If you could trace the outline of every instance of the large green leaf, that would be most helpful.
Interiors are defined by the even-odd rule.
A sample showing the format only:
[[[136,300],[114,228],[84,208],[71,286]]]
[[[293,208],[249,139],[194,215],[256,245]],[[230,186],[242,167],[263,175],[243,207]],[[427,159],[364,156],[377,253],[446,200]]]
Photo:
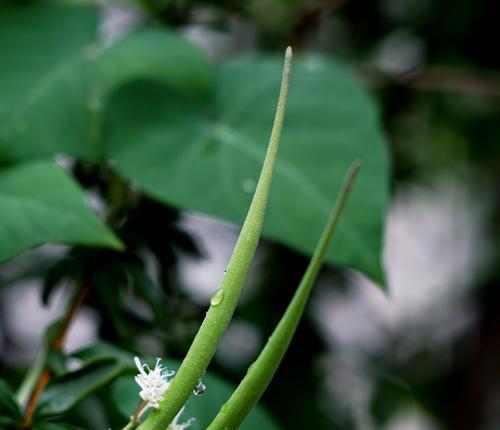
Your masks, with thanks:
[[[163,30],[151,30],[134,33],[107,48],[100,45],[96,40],[97,9],[87,7],[45,6],[6,7],[0,14],[0,51],[3,57],[0,72],[0,161],[13,161],[30,157],[51,156],[57,153],[64,153],[83,158],[97,158],[101,155],[100,136],[101,108],[112,91],[129,80],[143,77],[159,80],[194,98],[206,98],[211,86],[211,67],[199,50],[181,37]]]
[[[82,192],[60,167],[51,162],[35,162],[23,164],[0,171],[0,262],[5,261],[28,249],[47,242],[52,242],[93,246],[104,246],[120,249],[122,245],[112,232],[105,227],[86,204]]]
[[[217,76],[215,102],[209,117],[193,103],[154,83],[139,82],[122,89],[110,101],[104,136],[111,157],[121,173],[155,198],[178,207],[207,213],[241,224],[250,201],[264,155],[272,123],[281,74],[281,60],[255,58],[237,61],[220,67]],[[384,217],[388,196],[389,163],[385,141],[380,128],[377,112],[371,99],[350,74],[335,62],[317,57],[295,61],[280,153],[263,234],[310,255],[313,250],[341,184],[343,175],[354,158],[362,159],[363,167],[338,229],[327,260],[359,269],[377,281],[383,282],[383,272],[380,262]]]
[[[13,6],[3,9],[0,14],[0,51],[2,55],[2,64],[0,71],[0,161],[36,153],[43,153],[49,147],[61,146],[67,138],[66,127],[74,128],[81,120],[78,115],[71,113],[61,116],[66,106],[72,103],[77,93],[83,98],[82,88],[75,84],[74,77],[82,65],[82,57],[94,39],[97,23],[97,14],[94,9],[78,7],[74,8],[42,5],[35,6]],[[62,80],[67,80],[67,92],[63,94],[52,94],[52,88]]]

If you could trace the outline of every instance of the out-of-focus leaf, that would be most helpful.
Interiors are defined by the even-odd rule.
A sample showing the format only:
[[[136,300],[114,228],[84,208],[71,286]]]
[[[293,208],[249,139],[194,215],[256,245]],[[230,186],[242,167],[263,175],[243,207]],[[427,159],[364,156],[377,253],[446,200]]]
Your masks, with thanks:
[[[64,323],[64,316],[55,320],[45,329],[43,337],[45,345],[45,351],[44,367],[50,369],[53,374],[58,376],[66,373],[67,369],[66,364],[66,356],[63,351],[53,348],[52,345],[61,332],[62,326]]]
[[[72,256],[68,256],[60,260],[50,268],[44,280],[42,291],[42,302],[47,305],[52,294],[65,278],[77,279],[82,275],[84,267],[84,260],[76,258]]]
[[[81,400],[103,386],[109,383],[114,379],[127,370],[128,366],[114,359],[109,358],[105,359],[96,360],[76,371],[68,373],[58,378],[54,379],[43,393],[38,407],[36,413],[37,418],[48,416],[61,414],[69,410]]]
[[[187,403],[186,408],[179,422],[184,422],[193,416],[196,420],[190,429],[196,430],[205,429],[217,413],[221,406],[230,396],[235,387],[220,378],[208,373],[204,376],[203,380],[206,385],[206,392],[201,396],[192,396]],[[113,383],[112,390],[112,395],[117,408],[123,415],[124,420],[128,419],[135,408],[139,399],[139,388],[132,376],[123,376]],[[262,407],[256,407],[241,426],[240,430],[277,430],[280,428]],[[176,370],[180,366],[180,362],[168,359],[162,363],[170,369]]]
[[[130,277],[132,286],[137,295],[145,300],[157,314],[162,312],[165,298],[163,291],[158,284],[153,281],[145,271],[145,269],[138,264],[134,263],[124,263],[124,268]]]
[[[281,73],[281,62],[277,60],[256,58],[243,60],[224,65],[218,70],[214,106],[209,119],[192,101],[175,95],[171,90],[143,82],[127,86],[117,93],[110,101],[103,139],[110,145],[109,153],[119,171],[153,197],[180,208],[200,211],[238,223],[242,222],[257,180],[273,118]],[[308,254],[312,253],[324,221],[328,215],[330,204],[340,186],[343,174],[354,159],[362,159],[363,169],[340,224],[327,259],[331,262],[357,268],[375,280],[383,283],[383,272],[380,261],[383,233],[383,223],[388,197],[389,162],[386,145],[374,104],[368,95],[345,69],[335,62],[318,57],[295,61],[279,158],[263,234]]]
[[[404,381],[391,375],[381,374],[378,379],[372,400],[371,409],[371,415],[379,427],[383,428],[398,411],[416,403],[416,401],[412,392],[411,386]]]
[[[109,406],[110,402],[107,395],[109,388],[106,387],[95,394],[88,396],[76,405],[71,411],[71,419],[78,423],[79,425],[88,430],[113,429],[117,427],[111,425],[109,418],[110,416]],[[99,396],[100,393],[104,393],[102,397]]]
[[[61,317],[51,322],[47,327],[44,332],[43,339],[45,343],[47,346],[54,341],[57,336],[60,332],[63,322],[63,318]]]
[[[158,28],[140,31],[132,34],[118,41],[108,49],[102,51],[93,64],[94,80],[105,90],[115,89],[120,85],[128,81],[140,79],[149,79],[163,82],[176,91],[186,95],[195,100],[206,100],[211,96],[213,85],[213,70],[211,65],[200,48],[173,32]]]
[[[0,15],[0,51],[2,55],[2,66],[0,70],[0,161],[13,161],[29,157],[51,157],[57,153],[70,154],[77,157],[94,159],[102,155],[100,136],[101,109],[110,93],[125,82],[139,78],[160,80],[173,88],[194,98],[206,98],[211,86],[211,67],[199,49],[181,37],[165,30],[151,30],[134,33],[108,47],[100,46],[96,40],[97,9],[90,7],[67,7],[42,5],[6,8]]]
[[[6,7],[0,15],[0,52],[2,52],[2,66],[0,70],[0,92],[2,96],[0,102],[0,160],[14,159],[34,153],[41,154],[52,146],[71,145],[65,129],[84,125],[85,119],[72,113],[62,114],[77,96],[83,99],[84,94],[75,77],[82,66],[82,61],[89,52],[96,33],[98,16],[96,9],[83,7],[66,7],[41,5]],[[65,95],[52,93],[52,89],[62,80],[66,81],[66,91]]]
[[[96,285],[96,292],[100,302],[104,308],[113,328],[121,338],[127,338],[134,335],[139,326],[144,325],[144,321],[131,312],[124,298],[125,294],[124,290],[130,285],[131,281],[124,266],[119,261],[111,260],[106,264],[102,265],[99,271],[94,274],[94,281]]]
[[[118,238],[97,218],[86,204],[83,194],[74,182],[53,162],[35,162],[23,164],[0,171],[0,262],[3,262],[26,250],[48,242],[94,246],[103,246],[119,249],[123,246]]]
[[[0,379],[0,423],[6,426],[15,424],[19,422],[23,419],[23,415],[19,406],[10,388],[6,382]]]
[[[66,362],[66,358],[65,354],[61,351],[55,350],[51,348],[48,348],[46,362],[46,367],[50,369],[54,375],[61,375],[67,372]]]
[[[162,315],[165,309],[165,294],[158,284],[151,279],[146,272],[139,258],[131,254],[118,255],[109,252],[109,258],[104,251],[100,259],[99,269],[93,271],[93,278],[96,285],[96,294],[111,323],[110,328],[115,331],[122,338],[129,338],[138,334],[139,329],[149,329],[154,325],[156,318]]]
[[[44,423],[39,423],[34,426],[32,430],[84,430],[79,427],[63,423],[51,422],[42,422]]]
[[[134,355],[111,344],[103,341],[99,341],[73,354],[73,356],[83,360],[88,363],[104,359],[113,359],[120,363],[125,367],[129,366],[132,368],[136,367],[133,361]]]

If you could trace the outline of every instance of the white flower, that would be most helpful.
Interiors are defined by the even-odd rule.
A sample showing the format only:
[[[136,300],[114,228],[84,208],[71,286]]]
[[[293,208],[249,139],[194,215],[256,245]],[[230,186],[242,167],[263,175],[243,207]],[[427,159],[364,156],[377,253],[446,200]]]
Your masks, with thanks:
[[[184,410],[184,406],[176,416],[170,425],[168,426],[166,430],[183,430],[189,427],[193,424],[195,420],[194,418],[190,418],[187,422],[183,423],[178,423],[178,421]]]
[[[173,375],[175,372],[167,370],[160,365],[161,358],[157,358],[155,367],[152,371],[147,364],[141,364],[139,358],[135,356],[134,361],[140,373],[135,378],[135,380],[141,389],[139,394],[142,399],[147,402],[148,406],[157,409],[159,408],[159,402],[163,399],[163,395],[170,385],[169,377]]]

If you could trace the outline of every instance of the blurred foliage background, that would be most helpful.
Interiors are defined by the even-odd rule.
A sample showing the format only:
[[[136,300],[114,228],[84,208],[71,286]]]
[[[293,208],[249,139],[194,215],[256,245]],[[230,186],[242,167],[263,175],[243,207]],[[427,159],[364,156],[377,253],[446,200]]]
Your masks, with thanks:
[[[368,177],[352,207],[353,214],[374,197],[373,223],[359,221],[369,252],[381,251],[380,240],[387,182],[391,193],[386,213],[383,254],[387,293],[368,278],[382,282],[378,264],[357,264],[359,256],[341,252],[322,273],[309,308],[285,361],[261,403],[282,429],[494,430],[500,427],[500,360],[499,219],[500,98],[498,2],[491,0],[440,0],[314,1],[296,0],[208,1],[133,0],[99,3],[99,37],[107,44],[141,26],[172,29],[202,48],[213,64],[223,64],[243,54],[279,55],[291,44],[296,54],[318,59],[335,58],[371,93],[379,110],[388,145],[388,164],[384,150],[369,152],[384,139],[362,119],[345,124],[353,141],[364,141],[359,150],[368,157]],[[221,277],[237,233],[237,227],[198,213],[179,211],[173,206],[222,215],[185,201],[181,186],[173,197],[155,189],[158,180],[171,181],[167,173],[134,170],[137,165],[151,166],[158,153],[142,160],[139,152],[113,152],[105,163],[75,145],[68,155],[56,156],[128,249],[124,253],[94,248],[50,245],[25,253],[0,267],[0,376],[16,388],[28,364],[37,356],[45,327],[60,314],[76,285],[92,280],[85,303],[67,337],[66,351],[73,351],[101,339],[129,351],[181,360],[206,310],[207,301]],[[307,264],[308,241],[315,243],[322,217],[305,213],[302,235],[283,245],[287,213],[272,218],[269,238],[262,241],[248,289],[210,370],[226,380],[236,384],[281,316]],[[203,100],[211,95],[204,61],[184,56],[173,76],[174,91],[140,79],[117,89],[108,103],[123,107],[110,114],[102,133],[114,149],[136,138],[155,149],[155,136],[176,133],[176,139],[188,138],[199,123],[194,113],[185,120],[177,111],[192,113],[191,102],[176,94],[187,89]],[[86,428],[119,426],[123,417],[106,398],[105,388],[72,408],[66,421]],[[351,80],[334,66],[324,73],[339,79],[338,98],[329,93],[317,108],[301,92],[308,120],[325,127],[336,103],[347,107]],[[27,154],[21,137],[8,130],[0,136],[0,159],[4,167],[14,160],[40,157],[40,145]],[[260,125],[248,135],[266,137],[273,116],[258,103],[244,115]],[[16,104],[15,79],[1,81],[0,119],[9,119],[9,107]],[[82,29],[56,21],[47,24],[63,44]],[[66,152],[53,147],[54,137],[69,135],[41,121],[50,155]],[[235,203],[225,218],[236,222],[246,209],[248,195]],[[260,75],[233,67],[239,85],[258,80]],[[57,97],[70,100],[82,88],[68,85],[57,91]],[[0,10],[0,20],[22,3],[3,1]],[[0,69],[8,70],[6,47],[10,40],[6,37],[0,51]],[[117,247],[110,232],[99,234],[94,241]],[[138,42],[135,61],[147,63],[148,51]],[[48,2],[21,2],[41,7],[33,19],[42,21]],[[339,179],[352,154],[344,162],[331,161]],[[133,134],[151,120],[151,135]],[[201,193],[211,177],[209,173],[199,178]],[[374,115],[361,96],[360,104],[367,116]],[[57,2],[80,7],[91,2],[74,1]],[[210,118],[218,114],[204,106],[199,109]],[[65,119],[76,131],[78,116]],[[111,74],[104,63],[103,87]],[[238,165],[234,168],[251,171],[256,166]],[[81,82],[90,79],[84,64]],[[170,106],[159,101],[167,91]],[[112,127],[126,118],[127,128]],[[296,116],[292,114],[285,125],[291,127]],[[138,183],[123,181],[126,176],[137,178]],[[367,277],[342,265],[359,268]],[[332,151],[329,160],[344,157]],[[257,116],[261,108],[269,123]],[[297,139],[308,143],[306,132]],[[274,92],[267,95],[272,107]],[[97,418],[89,421],[89,409]]]

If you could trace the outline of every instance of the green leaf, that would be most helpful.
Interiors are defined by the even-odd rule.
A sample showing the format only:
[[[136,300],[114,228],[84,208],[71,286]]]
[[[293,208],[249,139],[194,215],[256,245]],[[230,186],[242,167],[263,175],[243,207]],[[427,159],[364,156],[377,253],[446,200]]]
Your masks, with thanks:
[[[60,167],[51,162],[37,162],[23,164],[0,171],[0,262],[3,262],[26,250],[48,242],[94,246],[103,246],[118,249],[122,248],[121,242],[94,214],[85,202],[82,192]]]
[[[149,304],[154,311],[156,315],[161,315],[164,313],[165,297],[164,291],[162,289],[148,274],[145,269],[137,262],[128,262],[124,261],[123,264],[124,269],[129,277],[135,293]]]
[[[46,422],[42,423],[37,423],[33,428],[33,430],[84,430],[79,427],[63,423],[53,422]]]
[[[111,417],[110,405],[112,404],[109,393],[109,387],[103,388],[103,390],[87,397],[77,404],[71,411],[70,417],[72,422],[77,422],[83,429],[90,430],[107,430],[115,428],[118,429],[118,427],[110,426],[111,422],[115,422],[116,413]]]
[[[21,421],[23,419],[23,415],[19,406],[10,388],[6,382],[0,379],[0,424],[11,425]]]
[[[119,348],[110,343],[99,341],[74,353],[73,356],[83,360],[88,363],[105,359],[112,359],[118,362],[124,367],[129,366],[135,369],[135,365],[133,361],[134,355],[129,352]]]
[[[205,393],[201,396],[192,396],[188,401],[185,410],[180,418],[179,422],[186,422],[189,418],[194,417],[195,421],[189,429],[196,430],[201,430],[206,428],[218,411],[223,403],[227,400],[235,388],[233,385],[208,372],[204,376],[203,380],[207,388]],[[123,376],[113,383],[112,390],[112,396],[116,406],[123,416],[124,421],[128,419],[136,407],[139,399],[139,388],[132,376]],[[240,428],[243,430],[278,430],[279,427],[265,410],[260,407],[256,407],[251,413]],[[163,363],[168,365],[168,369],[176,370],[181,363],[168,359]]]
[[[94,61],[92,66],[97,85],[106,90],[116,89],[120,85],[128,81],[142,79],[156,80],[164,83],[174,90],[191,98],[198,101],[205,101],[211,96],[213,85],[213,68],[199,47],[173,32],[163,28],[153,29],[155,28],[136,32],[120,40],[109,48],[102,51]]]
[[[121,174],[155,198],[180,208],[199,211],[241,224],[253,192],[263,158],[279,87],[280,61],[268,58],[249,58],[223,65],[217,72],[215,101],[209,117],[192,102],[156,85],[144,83],[135,83],[124,88],[110,101],[104,133],[110,156]],[[306,254],[312,254],[324,221],[328,216],[330,204],[341,184],[343,175],[353,159],[360,159],[364,166],[338,229],[326,261],[356,268],[382,284],[383,278],[380,257],[382,245],[384,219],[388,198],[389,163],[386,144],[374,104],[368,95],[344,68],[335,62],[321,57],[297,59],[293,74],[282,139],[283,147],[277,164],[273,196],[263,229],[264,236],[281,242]]]
[[[44,305],[48,305],[50,299],[54,291],[61,286],[63,280],[67,279],[71,279],[75,280],[80,278],[83,275],[85,259],[77,258],[71,254],[65,256],[54,264],[48,271],[44,279],[42,290],[42,301]]]
[[[209,93],[211,82],[211,67],[201,51],[184,39],[168,31],[158,30],[141,31],[128,36],[107,48],[100,46],[96,40],[97,9],[91,7],[45,6],[8,7],[0,16],[0,51],[2,55],[2,66],[0,72],[0,161],[14,161],[31,157],[51,157],[58,152],[93,160],[103,154],[100,138],[101,109],[108,97],[114,90],[127,81],[142,78],[158,80],[169,85],[175,90],[194,98],[205,99]]]
[[[59,376],[64,374],[67,372],[66,359],[66,355],[61,351],[50,348],[48,348],[46,360],[46,368],[50,369],[53,375]]]
[[[142,289],[148,292],[141,291],[127,266],[128,262],[125,258],[122,260],[118,258],[106,259],[105,257],[100,259],[100,264],[98,269],[93,272],[94,283],[96,284],[96,291],[98,299],[111,324],[110,328],[114,329],[120,338],[129,339],[132,335],[137,335],[137,331],[151,329],[154,325],[154,318],[138,315],[134,309],[134,303],[127,302],[124,298],[121,290],[133,288],[133,292],[138,296],[137,298],[143,297],[157,314],[159,316],[164,314],[165,297],[162,294],[160,287],[153,283],[142,285]],[[156,302],[153,306],[152,302]]]
[[[416,400],[411,386],[403,380],[390,374],[381,372],[378,376],[374,389],[373,396],[371,402],[370,413],[379,429],[387,426],[389,421],[399,412],[406,407],[416,406]]]
[[[0,72],[0,160],[7,160],[46,153],[49,148],[68,144],[72,141],[69,131],[83,125],[80,116],[69,112],[63,115],[69,104],[73,104],[75,97],[83,98],[82,89],[76,84],[75,77],[82,66],[82,59],[94,39],[97,26],[97,12],[94,8],[39,5],[35,6],[18,6],[7,8],[0,13],[0,52],[2,52],[2,65]],[[65,95],[53,93],[53,88],[63,80],[67,82]]]
[[[43,393],[38,407],[36,411],[37,418],[48,416],[61,414],[69,410],[81,400],[118,377],[130,367],[112,358],[107,358],[93,361],[80,369],[66,374],[53,380]]]

